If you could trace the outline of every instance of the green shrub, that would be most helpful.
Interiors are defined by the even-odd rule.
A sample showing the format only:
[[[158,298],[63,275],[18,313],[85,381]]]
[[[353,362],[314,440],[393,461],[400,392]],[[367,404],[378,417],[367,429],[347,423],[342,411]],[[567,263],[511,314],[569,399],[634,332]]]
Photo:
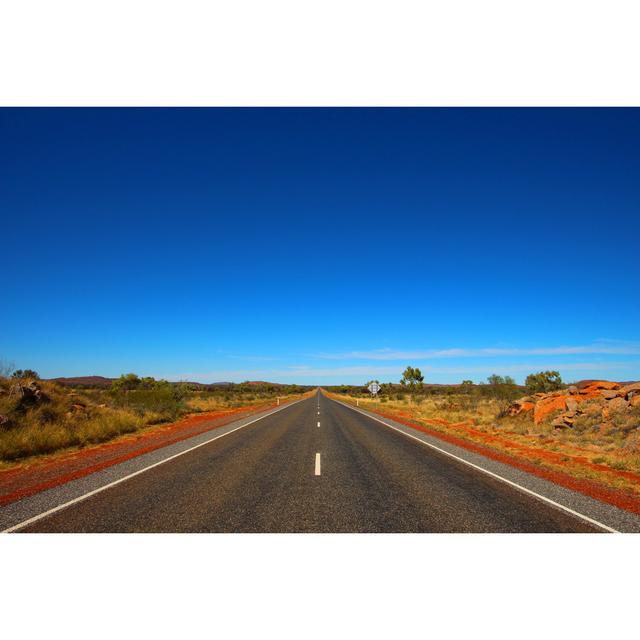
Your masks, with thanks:
[[[160,387],[153,389],[139,389],[127,391],[116,391],[113,395],[114,405],[133,411],[139,416],[143,416],[147,413],[152,413],[157,414],[160,418],[168,420],[176,418],[184,407],[184,398],[180,390],[168,386],[164,387]]]
[[[13,372],[12,378],[19,379],[32,379],[39,380],[39,375],[36,371],[29,369],[24,370],[20,369]]]
[[[537,373],[528,375],[525,381],[525,385],[528,393],[546,393],[560,389],[564,386],[559,371],[542,371]]]

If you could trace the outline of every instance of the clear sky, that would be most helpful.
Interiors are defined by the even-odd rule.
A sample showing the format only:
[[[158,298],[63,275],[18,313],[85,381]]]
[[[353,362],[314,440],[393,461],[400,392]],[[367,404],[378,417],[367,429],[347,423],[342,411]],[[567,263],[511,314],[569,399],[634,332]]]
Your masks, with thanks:
[[[115,375],[130,371],[164,378],[209,381],[257,379],[308,384],[359,383],[372,378],[397,381],[405,365],[421,366],[427,382],[480,381],[495,372],[523,380],[528,372],[549,368],[559,369],[564,378],[640,379],[640,109],[1,109],[0,116],[0,253],[4,264],[0,319],[0,358],[39,371],[42,376]]]

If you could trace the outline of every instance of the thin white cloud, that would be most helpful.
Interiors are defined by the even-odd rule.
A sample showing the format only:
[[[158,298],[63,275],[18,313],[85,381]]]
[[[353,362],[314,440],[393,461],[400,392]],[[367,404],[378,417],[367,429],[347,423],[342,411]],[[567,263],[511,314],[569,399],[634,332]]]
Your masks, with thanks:
[[[361,366],[327,367],[294,366],[278,369],[251,369],[219,370],[204,372],[191,372],[167,377],[174,380],[178,379],[205,382],[257,380],[264,380],[276,382],[283,380],[323,379],[332,378],[339,382],[343,379],[359,376],[365,379],[371,377],[401,377],[404,366]],[[562,372],[588,372],[603,375],[607,372],[638,368],[640,363],[636,362],[576,362],[563,363],[547,361],[501,365],[453,366],[435,366],[427,365],[421,367],[422,372],[427,378],[439,375],[480,375],[485,376],[494,373],[503,374],[525,374],[542,370],[558,370]]]
[[[363,366],[318,368],[303,366],[294,366],[280,369],[252,369],[218,370],[206,372],[195,372],[183,373],[178,376],[172,376],[172,379],[187,379],[196,381],[205,380],[217,381],[260,380],[276,380],[280,378],[285,378],[289,379],[301,377],[346,376],[375,374],[384,375],[396,375],[400,368],[396,366],[380,367],[371,367]]]
[[[328,360],[360,360],[381,361],[424,360],[452,358],[470,358],[493,357],[527,356],[564,355],[640,355],[640,345],[633,344],[595,343],[588,345],[548,347],[518,348],[495,347],[470,349],[460,348],[453,348],[438,350],[396,350],[387,348],[367,351],[354,351],[338,353],[323,353],[315,354],[316,358]]]
[[[273,356],[253,355],[228,354],[227,354],[226,357],[232,359],[250,361],[275,361],[283,359],[278,357]]]

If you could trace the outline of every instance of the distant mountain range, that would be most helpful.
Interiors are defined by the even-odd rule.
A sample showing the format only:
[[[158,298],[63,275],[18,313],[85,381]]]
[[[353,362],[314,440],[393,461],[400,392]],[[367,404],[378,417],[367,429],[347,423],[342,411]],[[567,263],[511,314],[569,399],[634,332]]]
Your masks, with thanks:
[[[111,378],[100,376],[78,376],[76,377],[61,377],[49,379],[51,382],[55,382],[64,386],[76,387],[99,388],[109,388],[115,378]],[[200,387],[223,386],[234,384],[226,381],[211,383],[203,383],[191,381],[179,381],[191,385]],[[279,387],[284,385],[280,383],[261,381],[247,381],[245,384],[256,386],[261,385],[267,385]],[[178,385],[178,382],[173,383]]]
[[[50,381],[66,386],[75,386],[98,387],[109,387],[114,379],[101,376],[81,376],[77,377],[62,377],[50,379]]]

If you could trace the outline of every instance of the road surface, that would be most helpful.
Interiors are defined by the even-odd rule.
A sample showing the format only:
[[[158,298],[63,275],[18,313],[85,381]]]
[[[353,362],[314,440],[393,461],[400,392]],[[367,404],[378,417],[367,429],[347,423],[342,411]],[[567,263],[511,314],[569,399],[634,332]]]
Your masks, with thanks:
[[[318,393],[101,491],[20,528],[28,532],[595,532],[603,529],[430,448],[354,410]]]

